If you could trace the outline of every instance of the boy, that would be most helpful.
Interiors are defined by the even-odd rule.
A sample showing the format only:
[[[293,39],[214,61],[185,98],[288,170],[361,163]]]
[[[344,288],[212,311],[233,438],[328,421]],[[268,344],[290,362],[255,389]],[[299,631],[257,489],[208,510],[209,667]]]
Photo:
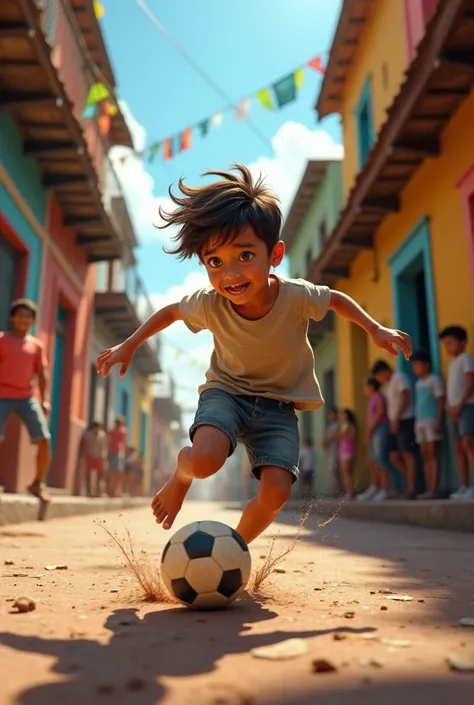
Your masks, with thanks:
[[[174,476],[153,499],[152,506],[157,523],[170,530],[192,482],[215,474],[234,451],[238,440],[246,445],[254,477],[260,481],[258,494],[245,508],[237,530],[248,544],[273,522],[290,495],[292,483],[298,478],[299,435],[295,409],[309,410],[321,407],[323,403],[319,385],[314,373],[314,357],[307,337],[308,319],[321,320],[330,308],[363,327],[377,345],[396,355],[398,346],[408,359],[412,351],[408,334],[382,327],[347,295],[301,280],[288,280],[269,272],[283,260],[286,246],[279,239],[282,216],[277,199],[260,178],[254,183],[247,167],[236,164],[234,172],[205,172],[219,178],[218,182],[191,188],[179,180],[180,196],[171,196],[177,208],[170,213],[160,213],[167,225],[180,226],[173,252],[183,260],[197,256],[207,271],[210,285],[158,311],[122,344],[101,353],[98,359],[98,372],[107,375],[112,365],[121,364],[120,374],[124,376],[137,346],[150,337],[181,319],[195,333],[206,328],[213,333],[215,345],[205,383],[199,389],[200,397],[195,420],[190,430],[191,445],[180,450]]]
[[[100,497],[101,493],[101,482],[106,468],[107,454],[108,449],[107,436],[103,428],[101,423],[96,421],[92,426],[85,434],[84,438],[83,453],[85,465],[86,479],[86,492],[88,496]],[[93,475],[95,480],[92,481]]]
[[[414,418],[414,410],[409,378],[403,373],[394,371],[390,365],[384,360],[377,360],[372,367],[370,373],[381,385],[385,385],[385,394],[387,401],[387,414],[391,428],[388,444],[389,458],[392,463],[403,475],[407,484],[407,488],[403,495],[404,499],[414,499],[416,495],[415,483],[416,473]]]
[[[313,489],[312,485],[313,481],[315,465],[314,460],[314,454],[312,444],[312,440],[308,438],[304,440],[300,450],[299,461],[299,469],[301,473],[301,496],[304,497],[311,495]]]
[[[125,469],[125,461],[127,434],[126,419],[123,417],[117,417],[115,421],[115,425],[108,433],[108,486],[107,493],[112,497],[121,496],[123,487],[123,476]]]
[[[445,402],[445,394],[443,381],[439,375],[433,373],[431,369],[431,360],[428,352],[421,350],[414,353],[411,359],[413,370],[418,379],[415,385],[415,426],[416,440],[419,445],[423,461],[424,474],[426,483],[426,492],[418,496],[419,499],[432,499],[436,496],[439,478],[439,443],[442,439],[442,430]]]
[[[12,303],[10,310],[10,319],[11,331],[0,333],[0,444],[3,439],[4,428],[10,414],[16,414],[26,426],[32,443],[37,445],[36,470],[35,478],[27,489],[32,494],[44,502],[49,502],[51,497],[46,493],[44,482],[50,460],[50,436],[46,416],[50,410],[50,405],[47,399],[47,363],[43,343],[28,333],[35,322],[37,314],[36,304],[26,299],[18,299]],[[40,402],[35,396],[36,380],[39,388]]]
[[[462,326],[448,326],[439,333],[439,337],[448,355],[452,360],[448,368],[447,391],[447,409],[450,419],[450,423],[455,446],[457,465],[461,481],[461,487],[451,495],[451,499],[474,500],[474,486],[470,485],[469,474],[469,468],[474,474],[474,356],[466,352],[467,340],[467,332]]]

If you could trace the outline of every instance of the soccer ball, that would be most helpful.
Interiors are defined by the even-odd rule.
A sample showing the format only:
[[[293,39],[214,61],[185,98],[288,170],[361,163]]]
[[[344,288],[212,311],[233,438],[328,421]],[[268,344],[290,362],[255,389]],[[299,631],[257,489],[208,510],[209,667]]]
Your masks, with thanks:
[[[244,591],[250,575],[251,559],[247,544],[237,532],[223,523],[212,521],[202,521],[188,524],[175,533],[164,548],[161,559],[161,573],[163,581],[171,595],[187,606],[202,609],[214,609],[224,607],[229,604]]]

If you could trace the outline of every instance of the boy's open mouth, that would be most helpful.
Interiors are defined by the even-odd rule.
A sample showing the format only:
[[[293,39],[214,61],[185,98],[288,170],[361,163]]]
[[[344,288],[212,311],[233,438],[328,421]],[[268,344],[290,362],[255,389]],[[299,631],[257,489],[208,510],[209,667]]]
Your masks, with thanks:
[[[247,282],[248,283],[244,283],[231,286],[225,287],[225,290],[230,294],[236,296],[236,295],[240,295],[246,291],[250,284]]]

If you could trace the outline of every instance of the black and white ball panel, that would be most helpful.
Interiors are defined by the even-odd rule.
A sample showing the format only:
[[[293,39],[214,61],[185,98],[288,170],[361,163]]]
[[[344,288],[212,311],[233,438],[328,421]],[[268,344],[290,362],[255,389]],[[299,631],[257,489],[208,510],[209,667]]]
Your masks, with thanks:
[[[191,606],[200,608],[223,606],[234,599],[244,590],[250,576],[251,565],[250,554],[245,541],[230,527],[219,522],[203,521],[192,523],[180,529],[171,537],[162,554],[161,569],[163,580],[169,591],[181,601]]]

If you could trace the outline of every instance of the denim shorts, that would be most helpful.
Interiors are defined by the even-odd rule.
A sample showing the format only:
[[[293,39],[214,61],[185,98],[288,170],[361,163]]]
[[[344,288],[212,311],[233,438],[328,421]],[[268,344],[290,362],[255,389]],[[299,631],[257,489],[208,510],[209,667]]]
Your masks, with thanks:
[[[207,425],[217,427],[228,436],[230,442],[229,457],[234,452],[238,441],[245,445],[251,466],[252,475],[259,480],[263,466],[274,466],[283,468],[293,474],[293,483],[298,479],[299,441],[298,422],[293,403],[284,402],[263,397],[244,395],[234,395],[224,390],[212,388],[206,390],[201,394],[194,422],[190,429],[191,442],[198,426]]]
[[[461,437],[466,436],[474,437],[474,404],[469,403],[462,410],[459,418],[455,420],[450,419],[450,423],[453,437],[455,441],[459,440]]]
[[[40,403],[35,397],[19,399],[0,398],[0,439],[3,439],[6,422],[9,416],[14,413],[26,425],[32,443],[42,440],[50,440],[51,436],[48,428],[48,424]]]

